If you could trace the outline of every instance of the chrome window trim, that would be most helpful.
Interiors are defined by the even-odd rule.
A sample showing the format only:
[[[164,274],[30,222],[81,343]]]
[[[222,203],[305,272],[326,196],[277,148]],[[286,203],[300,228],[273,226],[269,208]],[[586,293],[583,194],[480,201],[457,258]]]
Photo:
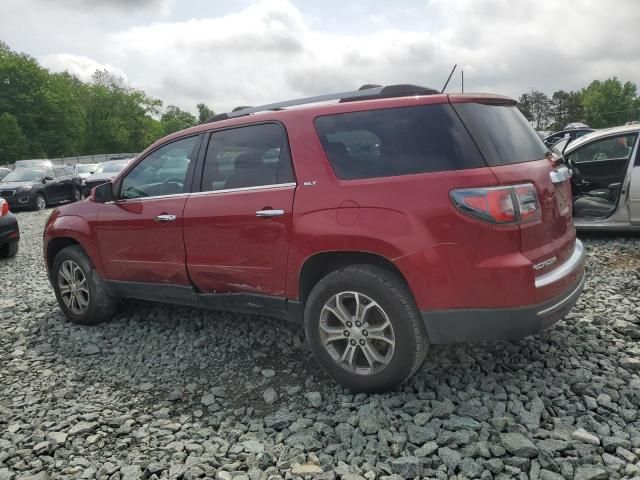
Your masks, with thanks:
[[[298,184],[295,182],[286,182],[288,183],[275,184],[256,186],[217,190],[197,192],[173,194],[161,195],[146,197],[129,198],[125,199],[119,199],[109,202],[105,202],[105,204],[122,203],[126,203],[134,201],[148,201],[157,199],[176,198],[192,196],[200,196],[212,194],[230,193],[239,192],[261,190],[266,190],[278,188],[294,187]]]
[[[295,182],[288,182],[286,183],[273,184],[265,185],[255,186],[226,189],[215,190],[195,192],[191,193],[192,196],[200,196],[214,194],[230,193],[260,190],[267,190],[271,189],[291,187],[294,187],[298,184]]]
[[[190,193],[180,193],[178,194],[172,194],[151,196],[147,197],[127,198],[117,199],[109,202],[105,202],[105,204],[124,203],[135,201],[148,201],[158,199],[175,198],[186,197],[190,195]]]
[[[561,279],[573,271],[583,260],[585,256],[585,251],[582,242],[578,239],[576,239],[575,247],[571,256],[563,263],[553,270],[540,276],[535,279],[535,287],[540,288],[544,287]]]

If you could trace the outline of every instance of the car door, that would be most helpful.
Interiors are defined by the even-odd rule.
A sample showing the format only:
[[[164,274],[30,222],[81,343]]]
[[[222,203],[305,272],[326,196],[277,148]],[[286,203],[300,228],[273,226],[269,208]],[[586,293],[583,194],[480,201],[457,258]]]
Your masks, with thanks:
[[[184,213],[184,234],[189,276],[202,292],[221,294],[243,293],[285,298],[285,271],[292,226],[291,221],[295,185],[286,133],[282,125],[275,123],[265,123],[213,132],[208,143],[200,180],[200,192],[192,194],[187,200]]]
[[[53,169],[55,177],[56,190],[57,196],[57,201],[61,201],[71,199],[71,178],[68,173],[65,167],[54,167]]]
[[[568,155],[569,160],[578,170],[584,181],[589,184],[588,189],[608,188],[610,184],[622,183],[626,174],[629,160],[635,145],[637,133],[632,132],[595,139],[581,146]]]
[[[636,149],[634,165],[630,171],[629,187],[630,209],[631,224],[634,225],[640,226],[640,141]]]
[[[42,190],[46,198],[48,203],[56,203],[60,201],[61,195],[60,186],[57,179],[53,169],[49,167],[44,169],[43,180],[43,185]]]
[[[114,185],[115,200],[100,206],[95,229],[105,272],[108,279],[114,281],[153,284],[189,285],[185,264],[185,256],[182,227],[184,205],[190,190],[192,172],[202,136],[190,136],[164,144],[136,162]],[[168,159],[177,156],[183,158],[182,169],[162,169]]]

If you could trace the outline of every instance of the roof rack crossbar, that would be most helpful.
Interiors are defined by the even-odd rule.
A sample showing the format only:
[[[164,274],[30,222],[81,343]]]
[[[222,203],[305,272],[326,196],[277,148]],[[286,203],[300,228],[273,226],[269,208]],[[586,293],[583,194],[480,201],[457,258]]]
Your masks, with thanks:
[[[253,113],[265,111],[282,109],[288,107],[300,105],[316,103],[333,100],[339,100],[345,98],[367,97],[380,94],[384,87],[376,87],[362,90],[343,92],[296,99],[243,109],[223,114],[228,119],[243,116]],[[209,123],[218,120],[217,115],[208,119],[205,123]]]

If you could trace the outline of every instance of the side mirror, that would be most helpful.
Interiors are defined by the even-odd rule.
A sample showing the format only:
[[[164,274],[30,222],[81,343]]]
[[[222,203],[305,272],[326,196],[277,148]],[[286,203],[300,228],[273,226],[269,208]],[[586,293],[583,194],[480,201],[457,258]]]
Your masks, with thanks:
[[[48,175],[43,178],[43,183],[47,183],[46,182],[54,180],[54,177],[53,177],[49,175]]]
[[[95,187],[91,192],[91,198],[94,202],[99,203],[104,203],[108,202],[113,201],[114,197],[113,192],[113,185],[111,181],[105,183]]]

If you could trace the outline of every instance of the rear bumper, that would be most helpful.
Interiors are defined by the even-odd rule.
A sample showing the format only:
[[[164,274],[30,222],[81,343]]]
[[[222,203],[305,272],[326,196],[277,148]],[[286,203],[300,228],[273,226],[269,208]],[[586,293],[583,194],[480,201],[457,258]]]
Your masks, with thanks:
[[[549,327],[566,316],[575,304],[583,289],[585,278],[584,265],[585,253],[581,242],[576,239],[576,248],[571,257],[558,268],[536,280],[536,287],[541,288],[558,281],[566,281],[568,277],[573,279],[572,285],[561,294],[543,303],[521,307],[489,309],[461,309],[421,312],[431,344],[446,344],[473,341],[508,340],[521,338],[537,333]]]

